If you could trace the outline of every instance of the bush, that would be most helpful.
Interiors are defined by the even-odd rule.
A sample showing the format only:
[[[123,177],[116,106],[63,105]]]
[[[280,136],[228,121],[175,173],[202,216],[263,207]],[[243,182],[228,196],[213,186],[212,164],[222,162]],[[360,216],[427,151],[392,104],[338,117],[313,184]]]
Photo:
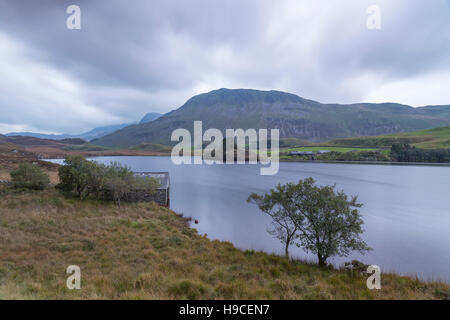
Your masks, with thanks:
[[[120,206],[121,200],[127,200],[127,195],[131,192],[132,188],[134,175],[132,171],[127,167],[120,164],[116,162],[112,162],[110,165],[105,168],[104,182],[103,187],[103,197],[113,200]]]
[[[143,196],[147,194],[152,194],[158,186],[156,179],[150,179],[137,176],[126,166],[116,162],[113,162],[107,166],[89,161],[80,156],[71,156],[66,159],[64,165],[59,168],[59,177],[61,182],[57,187],[61,190],[68,193],[73,192],[82,199],[92,195],[95,199],[114,200],[119,206],[122,201],[139,201],[144,200]]]
[[[135,176],[133,172],[126,166],[116,162],[112,162],[109,166],[104,166],[103,189],[103,198],[115,201],[120,206],[121,201],[140,201],[144,200],[146,194],[151,194],[158,188],[158,183],[155,179],[151,179],[138,176]]]
[[[38,190],[42,190],[46,188],[50,183],[48,175],[37,165],[38,164],[25,162],[19,165],[18,169],[14,170],[10,173],[12,180],[12,186],[16,188],[22,188]]]

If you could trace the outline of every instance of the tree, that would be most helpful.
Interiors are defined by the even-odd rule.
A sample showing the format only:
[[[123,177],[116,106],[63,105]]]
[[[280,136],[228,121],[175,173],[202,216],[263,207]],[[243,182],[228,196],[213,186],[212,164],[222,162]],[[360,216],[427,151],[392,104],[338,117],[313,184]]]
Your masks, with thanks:
[[[50,182],[47,174],[35,163],[24,162],[20,163],[18,169],[14,170],[10,173],[12,180],[12,186],[16,188],[25,188],[29,189],[42,190],[48,186]]]
[[[446,149],[420,149],[415,147],[408,144],[393,144],[391,147],[391,157],[393,161],[406,162],[450,162],[450,150]]]
[[[272,219],[272,228],[268,228],[268,233],[281,241],[285,247],[285,254],[286,258],[289,258],[289,248],[292,244],[298,230],[297,226],[293,218],[295,215],[296,209],[291,200],[290,201],[293,191],[293,185],[290,184],[284,185],[279,184],[267,194],[263,196],[253,193],[249,197],[247,201],[255,203],[260,209],[260,210],[269,215]]]
[[[303,248],[307,251],[316,254],[318,258],[319,265],[324,266],[328,258],[334,256],[348,256],[351,251],[358,251],[363,254],[370,249],[361,238],[363,221],[358,209],[363,205],[357,202],[357,197],[353,195],[350,199],[343,191],[336,191],[334,186],[316,186],[314,179],[309,178],[299,182],[298,186],[299,193],[295,195],[292,199],[295,204],[299,209],[299,215],[294,216],[295,222],[299,229],[298,246]]]
[[[93,192],[98,193],[101,187],[102,171],[102,166],[94,162],[89,161],[81,156],[70,156],[65,159],[63,166],[59,167],[58,171],[60,182],[57,187],[61,190],[67,192],[75,191],[77,195],[80,199],[83,199]]]
[[[276,213],[272,208],[279,208],[274,220],[279,226],[279,217],[283,217],[284,225],[289,225],[291,233],[289,239],[307,251],[317,255],[320,266],[325,266],[327,259],[333,256],[347,256],[352,251],[357,251],[363,254],[370,249],[361,238],[363,221],[358,210],[363,204],[358,203],[356,195],[350,198],[342,191],[336,191],[334,186],[317,186],[314,179],[308,178],[296,184],[292,183],[277,186],[276,190],[272,190],[263,197],[252,194],[249,199],[258,199],[257,204],[263,212]],[[285,232],[289,229],[284,228]]]

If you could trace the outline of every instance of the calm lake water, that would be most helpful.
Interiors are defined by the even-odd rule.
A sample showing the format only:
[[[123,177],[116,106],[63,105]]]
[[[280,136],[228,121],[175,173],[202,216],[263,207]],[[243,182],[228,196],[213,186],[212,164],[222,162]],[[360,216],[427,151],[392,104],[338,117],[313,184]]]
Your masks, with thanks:
[[[238,248],[261,250],[272,253],[283,254],[283,245],[277,240],[272,238],[266,231],[271,221],[255,205],[245,202],[251,192],[264,193],[277,184],[295,181],[311,176],[321,185],[336,184],[339,189],[343,189],[347,194],[359,196],[359,201],[365,205],[360,209],[365,223],[364,239],[374,250],[363,256],[357,254],[344,258],[336,258],[329,261],[337,265],[354,258],[369,264],[379,265],[384,271],[393,271],[407,275],[416,275],[427,280],[440,280],[450,282],[450,167],[351,164],[303,163],[280,163],[279,174],[272,176],[259,176],[259,165],[174,165],[169,157],[99,157],[94,160],[103,163],[118,161],[129,166],[135,171],[169,171],[171,180],[171,208],[175,211],[198,220],[199,224],[193,226],[202,234],[206,233],[209,238],[231,241]],[[290,247],[292,256],[307,259],[316,259],[298,248]]]

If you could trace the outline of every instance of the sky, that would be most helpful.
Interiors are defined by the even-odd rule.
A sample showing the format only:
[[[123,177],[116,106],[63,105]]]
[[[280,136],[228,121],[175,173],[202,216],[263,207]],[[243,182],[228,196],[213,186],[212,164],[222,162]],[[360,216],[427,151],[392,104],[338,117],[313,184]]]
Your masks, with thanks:
[[[98,126],[138,121],[147,111],[164,113],[179,107],[192,96],[223,87],[286,91],[324,103],[395,102],[416,106],[450,104],[450,0],[388,0],[384,1],[370,0],[245,0],[132,0],[85,1],[75,0],[0,0],[0,133],[15,131],[29,131],[47,133],[80,133]],[[66,22],[70,15],[66,11],[69,5],[80,6],[80,29],[68,29]],[[377,18],[369,7],[375,5],[379,10],[379,28],[368,28],[367,22]]]

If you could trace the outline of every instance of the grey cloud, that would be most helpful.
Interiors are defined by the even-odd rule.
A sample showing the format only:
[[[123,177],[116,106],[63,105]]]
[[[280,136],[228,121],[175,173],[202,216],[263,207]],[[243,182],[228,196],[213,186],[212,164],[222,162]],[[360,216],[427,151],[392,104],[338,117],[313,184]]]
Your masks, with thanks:
[[[419,79],[423,74],[450,73],[450,3],[444,0],[430,2],[416,1],[377,1],[382,11],[382,29],[378,31],[368,30],[365,25],[367,17],[366,9],[374,1],[273,1],[265,0],[233,1],[205,0],[175,1],[126,1],[122,0],[102,1],[12,1],[0,0],[0,40],[9,41],[15,46],[13,64],[8,66],[12,83],[0,85],[0,124],[15,124],[47,131],[64,132],[77,132],[99,125],[136,120],[148,111],[165,112],[177,107],[192,95],[200,91],[225,86],[284,90],[324,102],[357,102],[368,96],[376,96],[377,88],[385,84],[408,79]],[[66,9],[69,4],[78,4],[82,11],[82,30],[69,30],[65,27]],[[45,68],[68,86],[60,88],[50,81],[40,90],[43,85],[41,73]],[[398,95],[398,102],[402,102],[405,93]],[[13,114],[7,111],[12,108],[18,110]],[[56,119],[48,120],[49,112]],[[33,68],[24,69],[29,62]],[[5,51],[3,57],[10,58]],[[449,96],[443,93],[443,99]]]

